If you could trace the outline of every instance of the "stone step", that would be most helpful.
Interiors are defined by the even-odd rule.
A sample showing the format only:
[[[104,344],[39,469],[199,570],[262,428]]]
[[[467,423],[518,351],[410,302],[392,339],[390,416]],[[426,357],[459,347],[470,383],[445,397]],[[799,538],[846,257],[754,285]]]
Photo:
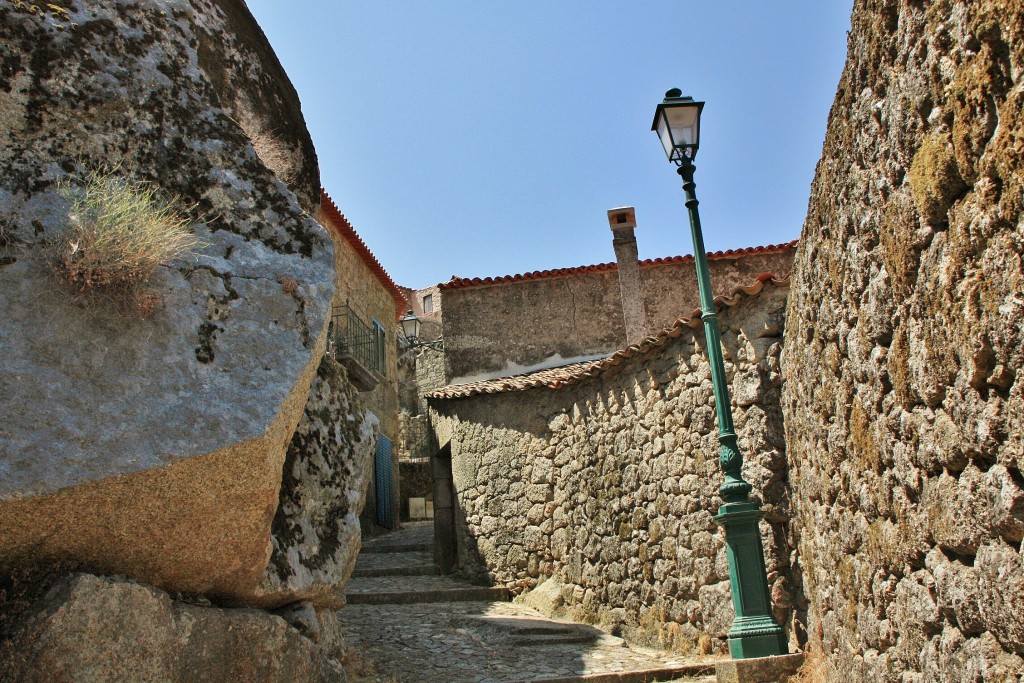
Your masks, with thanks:
[[[439,575],[440,571],[435,565],[399,566],[364,568],[360,568],[358,564],[352,574],[353,578],[381,577],[390,576],[424,576]]]
[[[697,683],[713,683],[718,680],[714,673],[714,665],[699,664],[695,665],[674,666],[623,672],[598,673],[575,676],[511,681],[507,683],[652,683],[656,682]]]
[[[346,602],[351,605],[364,604],[406,604],[429,603],[472,602],[496,602],[507,601],[511,598],[506,588],[470,587],[419,591],[389,592],[376,592],[346,593]]]
[[[450,577],[416,575],[418,576],[382,576],[353,578],[346,587],[346,597],[348,604],[406,604],[436,602],[508,601],[510,596],[507,589],[477,586]]]
[[[359,554],[390,553],[419,552],[433,552],[434,544],[422,542],[399,543],[367,543],[362,546]]]
[[[621,644],[621,640],[614,638],[591,626],[568,622],[561,622],[542,618],[497,616],[491,615],[469,615],[465,618],[468,623],[501,635],[512,645],[518,647],[547,646],[593,643],[600,638],[611,638]]]
[[[435,575],[439,574],[431,553],[420,551],[397,553],[372,553],[367,555],[361,554],[357,559],[353,577],[415,576],[420,575]]]
[[[545,634],[523,635],[514,637],[510,640],[511,646],[520,647],[549,646],[591,643],[596,639],[588,634],[580,633],[567,632]]]

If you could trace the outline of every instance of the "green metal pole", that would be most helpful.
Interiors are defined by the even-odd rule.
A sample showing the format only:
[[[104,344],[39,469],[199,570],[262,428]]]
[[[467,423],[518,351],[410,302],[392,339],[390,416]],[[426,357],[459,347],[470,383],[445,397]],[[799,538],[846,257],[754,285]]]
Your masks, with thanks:
[[[788,649],[784,631],[772,616],[762,542],[758,526],[762,513],[758,504],[747,498],[752,486],[741,477],[742,457],[739,451],[733,423],[716,312],[711,287],[710,275],[703,240],[693,177],[695,168],[690,158],[685,158],[677,171],[682,178],[691,228],[699,292],[719,427],[720,456],[719,463],[725,474],[725,482],[718,488],[724,502],[714,520],[725,529],[731,589],[735,618],[728,634],[731,658],[740,659],[787,654]]]

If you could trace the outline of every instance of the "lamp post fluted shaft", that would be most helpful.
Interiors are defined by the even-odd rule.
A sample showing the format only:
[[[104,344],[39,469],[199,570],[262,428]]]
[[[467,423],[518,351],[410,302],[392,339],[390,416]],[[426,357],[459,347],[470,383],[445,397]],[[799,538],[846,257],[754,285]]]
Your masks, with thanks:
[[[736,616],[728,634],[730,655],[735,659],[780,655],[788,653],[784,631],[772,616],[762,542],[758,526],[762,513],[758,504],[750,500],[748,495],[752,487],[741,476],[742,460],[733,423],[719,329],[701,227],[693,177],[695,168],[689,156],[682,156],[678,170],[682,180],[690,222],[702,315],[719,427],[720,458],[719,463],[725,475],[725,482],[718,488],[724,502],[714,519],[725,530],[732,599]]]

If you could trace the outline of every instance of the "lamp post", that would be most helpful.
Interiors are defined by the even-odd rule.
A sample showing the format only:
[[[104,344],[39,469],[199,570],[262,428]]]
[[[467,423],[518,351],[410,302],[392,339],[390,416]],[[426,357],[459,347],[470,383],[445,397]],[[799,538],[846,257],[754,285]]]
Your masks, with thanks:
[[[725,474],[725,482],[718,488],[724,502],[714,520],[725,529],[732,599],[736,616],[728,634],[730,654],[735,659],[780,655],[788,653],[784,631],[772,616],[762,542],[758,525],[762,512],[758,504],[748,498],[752,486],[741,477],[742,458],[737,445],[737,436],[734,430],[718,325],[695,193],[693,161],[699,146],[700,117],[704,104],[682,95],[680,89],[671,89],[657,108],[652,129],[658,134],[669,160],[677,165],[683,184],[690,221],[701,308],[705,330],[707,353],[711,371],[719,429],[720,454],[719,463]]]

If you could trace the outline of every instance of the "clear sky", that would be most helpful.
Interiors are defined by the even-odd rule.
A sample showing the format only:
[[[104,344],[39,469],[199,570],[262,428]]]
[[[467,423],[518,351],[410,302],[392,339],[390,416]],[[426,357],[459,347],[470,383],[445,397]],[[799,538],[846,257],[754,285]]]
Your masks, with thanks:
[[[397,283],[419,289],[455,276],[486,277],[614,261],[606,211],[616,206],[635,205],[640,258],[686,254],[692,251],[680,180],[650,128],[655,107],[672,86],[706,103],[695,178],[706,247],[711,251],[787,241],[799,236],[815,167],[844,59],[852,0],[716,1],[702,0],[438,0],[246,0],[296,87],[319,159],[322,184]]]

